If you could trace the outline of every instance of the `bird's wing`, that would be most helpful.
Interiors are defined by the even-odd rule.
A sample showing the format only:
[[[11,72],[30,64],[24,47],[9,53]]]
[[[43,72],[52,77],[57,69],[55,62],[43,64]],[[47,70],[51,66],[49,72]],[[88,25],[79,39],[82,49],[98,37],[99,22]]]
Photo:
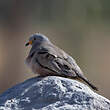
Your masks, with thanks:
[[[43,67],[50,70],[56,74],[57,75],[66,76],[70,77],[68,76],[72,77],[70,76],[75,77],[76,77],[76,74],[74,70],[73,65],[71,65],[71,62],[70,64],[69,59],[65,59],[64,55],[59,52],[57,52],[55,48],[43,48],[38,51],[37,52],[36,58],[38,63]]]
[[[83,75],[83,73],[79,66],[78,66],[76,62],[71,56],[67,55],[67,59],[66,57],[67,62],[71,64],[73,69],[74,70],[76,74],[80,74]]]
[[[71,68],[77,76],[83,76],[83,73],[79,66],[77,64],[75,60],[69,55],[61,49],[55,46],[54,47],[56,51],[57,54],[58,52],[58,57],[59,55],[61,59],[62,58],[64,62],[69,63],[69,67],[71,67]]]

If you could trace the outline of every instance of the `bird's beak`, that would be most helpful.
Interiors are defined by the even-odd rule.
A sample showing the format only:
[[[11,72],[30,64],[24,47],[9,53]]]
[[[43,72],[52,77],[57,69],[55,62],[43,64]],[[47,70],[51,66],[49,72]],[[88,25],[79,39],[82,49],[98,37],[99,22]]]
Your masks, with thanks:
[[[27,46],[31,44],[32,46],[32,41],[30,41],[26,43],[25,46]]]

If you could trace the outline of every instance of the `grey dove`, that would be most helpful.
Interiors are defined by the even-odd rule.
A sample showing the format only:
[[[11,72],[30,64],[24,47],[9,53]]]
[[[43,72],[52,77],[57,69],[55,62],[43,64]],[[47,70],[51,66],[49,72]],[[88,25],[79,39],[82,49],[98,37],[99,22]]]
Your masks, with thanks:
[[[86,82],[92,89],[97,90],[98,90],[97,87],[92,84],[84,75],[82,71],[74,59],[61,49],[54,45],[45,35],[39,33],[35,33],[37,34],[33,34],[29,39],[29,42],[27,43],[26,44],[27,47],[29,44],[33,46],[32,47],[29,53],[29,54],[26,59],[26,63],[31,69],[34,73],[39,75],[42,76],[59,76],[73,79],[77,79]]]

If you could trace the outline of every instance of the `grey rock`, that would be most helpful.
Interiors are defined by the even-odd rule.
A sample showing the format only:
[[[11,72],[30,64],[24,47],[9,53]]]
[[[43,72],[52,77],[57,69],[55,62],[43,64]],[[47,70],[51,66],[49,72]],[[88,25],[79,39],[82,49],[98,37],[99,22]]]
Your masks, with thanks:
[[[91,90],[89,87],[82,83],[75,80],[60,77],[52,76],[41,78],[43,77],[35,77],[27,80],[7,90],[7,91],[0,95],[0,110],[110,110],[110,101],[107,99]]]

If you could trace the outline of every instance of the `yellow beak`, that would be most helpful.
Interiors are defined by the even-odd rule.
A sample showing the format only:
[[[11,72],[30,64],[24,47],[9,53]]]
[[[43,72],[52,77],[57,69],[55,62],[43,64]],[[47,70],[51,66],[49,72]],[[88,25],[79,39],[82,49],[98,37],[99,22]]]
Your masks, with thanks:
[[[29,42],[25,44],[25,46],[32,45],[32,41],[29,41]]]

